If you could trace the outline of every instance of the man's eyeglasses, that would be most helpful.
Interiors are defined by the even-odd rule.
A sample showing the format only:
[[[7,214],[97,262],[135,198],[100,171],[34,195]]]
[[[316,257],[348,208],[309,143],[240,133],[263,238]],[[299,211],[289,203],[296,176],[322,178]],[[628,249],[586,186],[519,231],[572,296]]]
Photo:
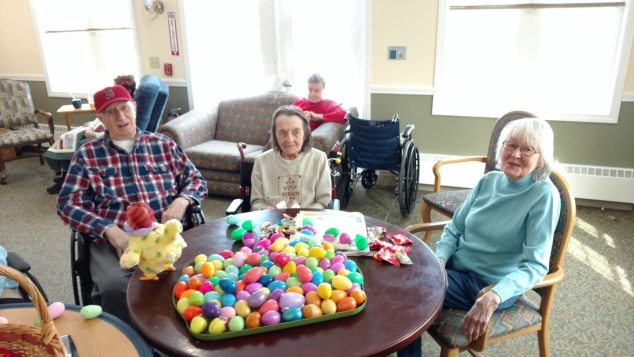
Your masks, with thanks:
[[[535,155],[536,153],[540,153],[535,151],[535,149],[529,146],[521,146],[521,147],[515,144],[511,143],[505,141],[504,143],[503,141],[503,149],[509,152],[515,152],[519,147],[521,155],[525,156],[526,157],[531,157]]]

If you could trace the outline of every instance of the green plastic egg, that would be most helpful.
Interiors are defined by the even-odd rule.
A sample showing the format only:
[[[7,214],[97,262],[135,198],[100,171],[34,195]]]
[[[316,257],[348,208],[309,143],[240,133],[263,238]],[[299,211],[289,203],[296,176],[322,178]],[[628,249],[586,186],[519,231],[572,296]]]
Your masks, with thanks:
[[[241,331],[244,329],[245,323],[244,319],[240,316],[234,316],[229,322],[229,330],[232,331]]]
[[[244,230],[248,231],[252,231],[253,227],[253,222],[250,220],[246,220],[248,221],[243,222],[242,227]]]
[[[358,234],[357,234],[355,238],[355,242],[357,249],[362,250],[364,250],[368,248],[368,245],[367,238],[364,237]]]
[[[82,318],[87,319],[92,319],[97,317],[102,313],[102,309],[101,306],[95,305],[88,305],[84,307],[80,310],[80,314]]]
[[[238,225],[240,221],[240,220],[237,216],[233,215],[230,215],[226,217],[226,222],[230,225]]]
[[[364,280],[362,274],[355,272],[350,272],[347,277],[354,283],[358,283],[359,285],[363,285]]]
[[[237,228],[239,229],[235,229],[231,234],[231,239],[235,240],[237,241],[242,239],[242,237],[246,232],[246,230],[242,228]]]
[[[339,236],[339,230],[336,228],[328,228],[324,234],[329,234],[335,237],[335,238]]]
[[[314,226],[313,222],[308,218],[304,218],[302,222],[302,225],[305,226],[312,226],[310,227]]]

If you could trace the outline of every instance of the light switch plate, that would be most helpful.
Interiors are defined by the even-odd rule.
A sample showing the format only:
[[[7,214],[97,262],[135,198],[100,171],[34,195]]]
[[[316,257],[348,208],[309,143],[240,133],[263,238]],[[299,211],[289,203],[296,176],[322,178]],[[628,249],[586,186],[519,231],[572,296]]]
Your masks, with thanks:
[[[159,57],[150,57],[150,67],[153,68],[160,68],[160,64]]]
[[[387,56],[388,60],[405,60],[406,58],[406,46],[389,46],[388,49]]]

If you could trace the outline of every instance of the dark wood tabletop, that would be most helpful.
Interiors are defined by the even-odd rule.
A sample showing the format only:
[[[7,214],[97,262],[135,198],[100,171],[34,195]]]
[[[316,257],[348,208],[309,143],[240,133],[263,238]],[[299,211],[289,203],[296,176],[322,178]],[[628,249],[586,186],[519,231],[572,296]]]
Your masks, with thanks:
[[[200,355],[227,356],[354,356],[387,355],[407,345],[423,333],[436,318],[441,309],[445,291],[445,276],[439,261],[428,247],[417,238],[407,233],[413,244],[409,257],[414,264],[407,266],[396,266],[367,257],[352,257],[364,275],[364,289],[367,295],[366,307],[358,315],[283,330],[216,341],[202,341],[193,337],[172,303],[172,291],[183,268],[199,254],[210,255],[226,249],[238,251],[243,243],[230,240],[230,234],[237,226],[229,226],[223,218],[205,224],[181,233],[188,246],[175,264],[176,272],[162,272],[158,281],[140,281],[141,273],[137,268],[129,284],[127,297],[131,318],[139,333],[152,345],[170,356],[196,356]],[[265,221],[277,222],[282,216],[282,212],[272,210],[252,212],[239,215],[242,221],[251,219],[257,227]],[[401,232],[403,228],[366,216],[366,226],[384,226],[389,233]],[[294,217],[298,211],[289,209],[285,212]]]

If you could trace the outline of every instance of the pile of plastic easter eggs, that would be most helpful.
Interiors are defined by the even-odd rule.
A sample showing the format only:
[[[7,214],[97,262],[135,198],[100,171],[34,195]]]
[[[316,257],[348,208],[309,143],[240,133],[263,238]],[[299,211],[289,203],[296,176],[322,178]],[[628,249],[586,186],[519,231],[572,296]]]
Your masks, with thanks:
[[[305,323],[317,322],[320,316],[355,310],[366,301],[366,294],[362,289],[363,277],[354,261],[350,260],[341,252],[337,252],[329,242],[311,245],[300,241],[291,241],[279,232],[266,239],[258,242],[251,248],[245,246],[235,253],[227,250],[208,256],[201,254],[196,257],[193,263],[185,267],[173,290],[176,309],[188,323],[190,331],[194,334],[216,335],[228,332],[236,332],[305,319],[318,318]]]

